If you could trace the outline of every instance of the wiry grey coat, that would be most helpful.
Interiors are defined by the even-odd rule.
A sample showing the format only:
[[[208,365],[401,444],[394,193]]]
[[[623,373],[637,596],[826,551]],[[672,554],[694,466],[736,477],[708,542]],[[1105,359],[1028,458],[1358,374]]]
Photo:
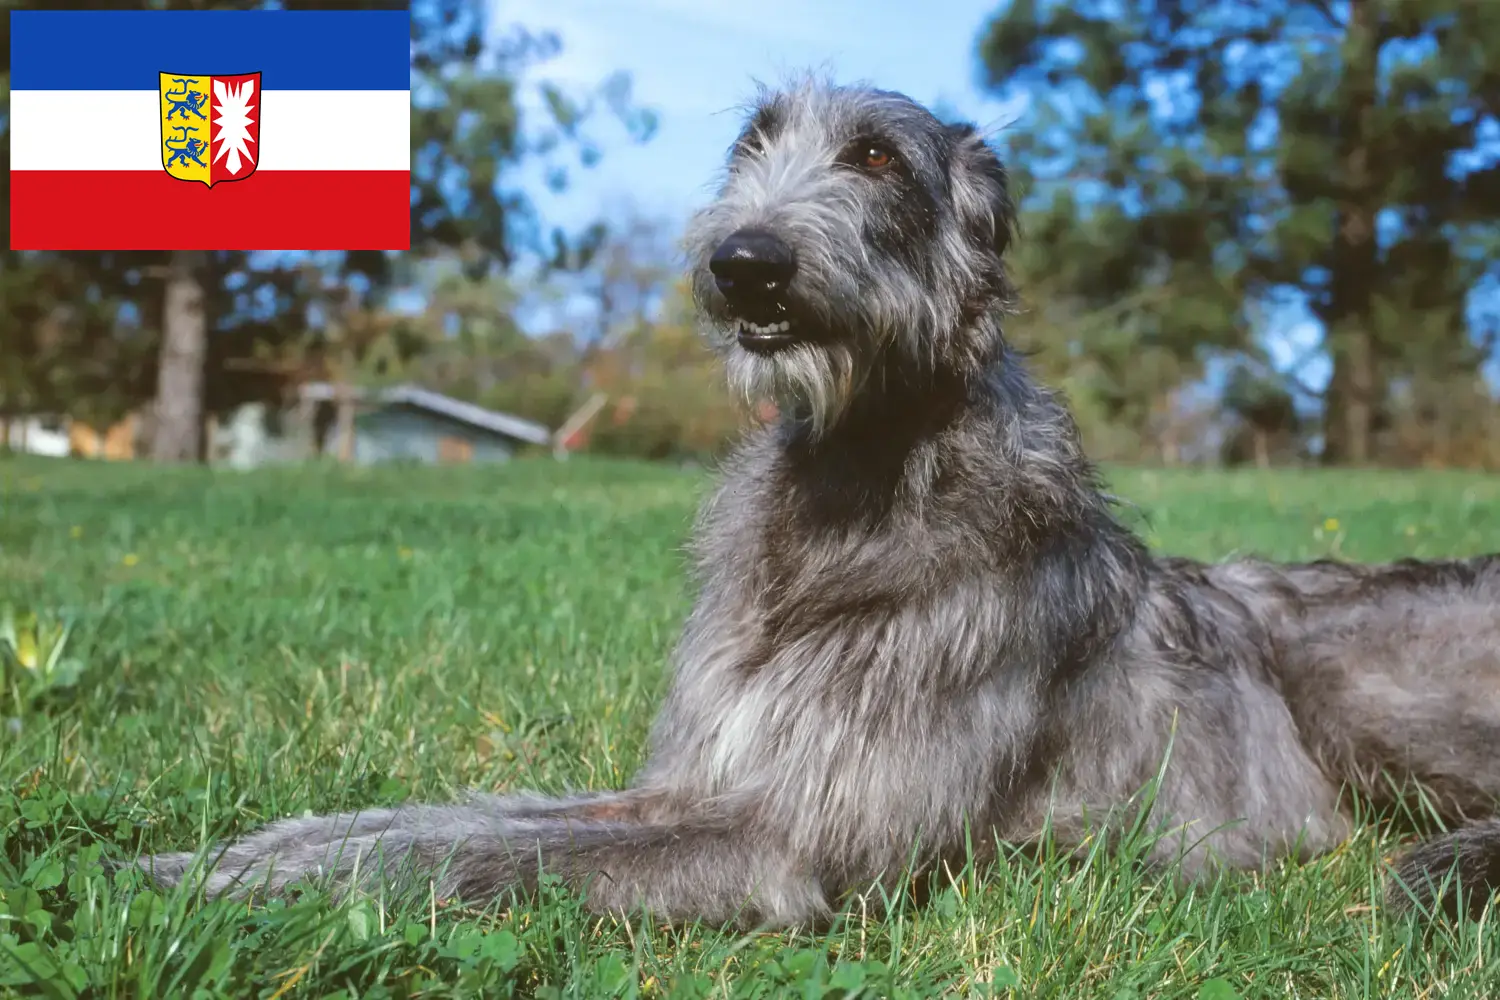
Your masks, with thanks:
[[[1496,558],[1370,566],[1239,561],[1218,566],[1154,557],[1113,515],[1062,401],[1034,382],[1001,337],[1011,293],[1001,261],[1013,224],[1004,168],[972,127],[945,125],[900,94],[811,82],[762,96],[732,154],[721,195],[695,218],[688,239],[695,293],[736,392],[777,398],[784,416],[740,446],[695,528],[699,596],[675,651],[672,687],[654,728],[648,761],[630,788],[560,800],[521,795],[282,822],[209,855],[212,891],[258,882],[275,889],[307,874],[329,874],[340,887],[396,878],[476,901],[534,887],[539,865],[578,887],[598,911],[644,907],[664,917],[779,925],[820,921],[850,892],[933,864],[1036,839],[1047,821],[1065,846],[1126,810],[1168,759],[1152,817],[1182,827],[1155,850],[1188,873],[1327,851],[1351,831],[1345,786],[1386,803],[1401,782],[1421,784],[1448,815],[1482,821],[1416,852],[1405,879],[1422,897],[1425,872],[1444,872],[1458,853],[1470,884],[1485,886],[1500,843],[1500,825],[1488,820],[1500,782],[1500,567]],[[714,262],[745,232],[785,254],[788,273],[749,300]],[[141,859],[165,883],[188,875],[191,855]]]

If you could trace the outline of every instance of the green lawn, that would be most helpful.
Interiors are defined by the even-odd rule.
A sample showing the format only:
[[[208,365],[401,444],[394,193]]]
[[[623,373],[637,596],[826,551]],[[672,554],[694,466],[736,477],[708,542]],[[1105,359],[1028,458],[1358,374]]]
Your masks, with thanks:
[[[289,470],[242,474],[67,462],[0,460],[0,605],[76,622],[66,650],[85,665],[77,686],[34,698],[6,690],[0,712],[0,991],[57,996],[479,996],[976,995],[1202,998],[1488,996],[1500,981],[1500,950],[1489,922],[1431,929],[1387,922],[1376,901],[1379,857],[1396,846],[1368,829],[1334,857],[1190,889],[1148,878],[1118,856],[1096,855],[1080,866],[1015,858],[991,873],[958,872],[927,907],[900,906],[883,919],[854,912],[829,934],[751,934],[591,918],[558,891],[524,912],[485,912],[361,899],[338,907],[317,896],[257,908],[150,893],[133,873],[108,874],[100,861],[198,846],[206,836],[247,832],[278,816],[452,796],[456,789],[619,787],[635,769],[664,680],[662,664],[691,600],[680,548],[705,476],[628,464],[523,462],[492,470]],[[1120,472],[1112,487],[1135,504],[1130,516],[1159,550],[1212,558],[1250,551],[1281,558],[1439,556],[1500,549],[1500,479],[1456,474]]]

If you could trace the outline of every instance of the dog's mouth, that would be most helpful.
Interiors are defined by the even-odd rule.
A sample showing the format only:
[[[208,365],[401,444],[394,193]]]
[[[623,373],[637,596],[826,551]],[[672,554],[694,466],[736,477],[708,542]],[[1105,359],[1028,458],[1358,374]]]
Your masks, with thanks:
[[[801,339],[796,322],[788,319],[770,323],[760,324],[744,319],[739,319],[735,325],[736,338],[742,348],[753,353],[762,354],[772,354],[797,344]]]

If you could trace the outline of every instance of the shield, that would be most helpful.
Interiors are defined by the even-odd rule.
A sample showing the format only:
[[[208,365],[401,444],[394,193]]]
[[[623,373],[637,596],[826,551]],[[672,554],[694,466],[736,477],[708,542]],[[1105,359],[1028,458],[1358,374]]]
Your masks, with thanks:
[[[221,182],[242,180],[254,174],[258,163],[261,92],[261,73],[226,76],[199,76],[163,72],[159,74],[162,162],[167,174],[180,180],[202,183],[209,187]]]

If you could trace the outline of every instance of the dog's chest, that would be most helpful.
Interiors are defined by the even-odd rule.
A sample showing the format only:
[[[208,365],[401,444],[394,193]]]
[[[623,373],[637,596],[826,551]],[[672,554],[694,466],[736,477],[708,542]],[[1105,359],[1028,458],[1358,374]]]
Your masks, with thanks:
[[[767,662],[747,669],[739,665],[723,680],[729,690],[710,726],[705,761],[713,786],[724,789],[749,781],[757,783],[795,773],[805,780],[834,772],[858,750],[869,753],[879,729],[880,715],[893,709],[877,690],[858,691],[858,685],[841,676],[855,667],[841,657],[842,644],[808,642],[777,652]]]
[[[706,585],[679,650],[677,682],[660,735],[660,765],[683,791],[712,795],[748,793],[787,815],[798,814],[811,832],[827,828],[816,816],[904,829],[933,811],[974,806],[1011,728],[992,671],[994,642],[1003,622],[992,595],[957,584],[936,566],[928,526],[914,515],[842,522],[837,530],[812,524],[805,504],[769,522],[761,511],[778,507],[777,499],[749,491],[725,495],[711,520],[705,548]]]
[[[768,669],[743,679],[736,695],[710,724],[700,759],[709,795],[751,794],[792,836],[792,850],[812,854],[829,850],[839,857],[876,859],[897,863],[919,833],[940,847],[960,834],[965,817],[988,816],[998,769],[1004,769],[1012,738],[1021,728],[1008,714],[1022,710],[1026,698],[1009,696],[992,683],[959,700],[897,675],[902,663],[877,659],[859,664],[869,675],[862,684],[834,695],[839,686],[817,682],[834,665],[823,658],[839,656],[839,646],[801,649],[799,659],[786,652]]]
[[[935,682],[933,664],[914,654],[913,643],[901,641],[899,621],[865,621],[858,630],[812,635],[781,647],[752,670],[735,663],[704,664],[724,671],[705,685],[718,692],[711,717],[701,717],[699,764],[713,793],[751,788],[790,808],[890,815],[894,799],[917,803],[932,794],[968,801],[992,763],[992,739],[1008,728],[997,700],[1004,695],[992,686],[979,686],[960,699]],[[955,746],[966,746],[969,751],[955,755]]]

